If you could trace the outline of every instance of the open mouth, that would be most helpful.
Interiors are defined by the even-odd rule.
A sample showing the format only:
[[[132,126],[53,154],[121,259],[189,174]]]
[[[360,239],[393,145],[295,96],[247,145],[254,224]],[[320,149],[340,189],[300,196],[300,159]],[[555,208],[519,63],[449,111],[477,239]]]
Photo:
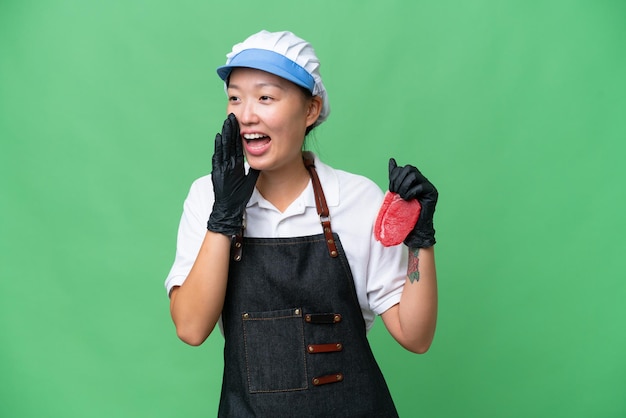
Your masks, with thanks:
[[[267,135],[256,133],[252,134],[244,134],[243,137],[248,141],[250,141],[265,138],[267,137]]]
[[[259,155],[263,153],[268,147],[271,140],[269,136],[262,134],[256,133],[251,134],[244,134],[243,137],[245,141],[245,147],[248,152],[253,155]]]

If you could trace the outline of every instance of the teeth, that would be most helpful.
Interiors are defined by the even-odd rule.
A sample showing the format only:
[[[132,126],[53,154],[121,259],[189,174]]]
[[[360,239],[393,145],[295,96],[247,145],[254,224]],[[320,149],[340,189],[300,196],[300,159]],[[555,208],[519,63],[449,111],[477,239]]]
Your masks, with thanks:
[[[243,135],[246,140],[251,140],[263,138],[267,136],[268,135],[258,134],[254,133],[256,134],[245,134]]]

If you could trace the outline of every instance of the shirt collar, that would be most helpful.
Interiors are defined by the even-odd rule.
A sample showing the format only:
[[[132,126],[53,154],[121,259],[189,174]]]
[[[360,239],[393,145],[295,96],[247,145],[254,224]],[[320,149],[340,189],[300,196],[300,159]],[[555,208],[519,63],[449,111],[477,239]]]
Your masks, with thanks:
[[[315,154],[309,151],[305,151],[311,156],[314,157],[314,163],[325,197],[328,207],[338,206],[339,202],[339,182],[335,171],[329,166],[321,162]],[[298,199],[302,199],[306,207],[315,207],[316,205],[314,194],[311,182],[310,181],[307,187]],[[246,206],[249,207],[258,204],[262,206],[265,200],[256,188],[255,188]],[[250,168],[249,167],[246,162],[246,169]]]

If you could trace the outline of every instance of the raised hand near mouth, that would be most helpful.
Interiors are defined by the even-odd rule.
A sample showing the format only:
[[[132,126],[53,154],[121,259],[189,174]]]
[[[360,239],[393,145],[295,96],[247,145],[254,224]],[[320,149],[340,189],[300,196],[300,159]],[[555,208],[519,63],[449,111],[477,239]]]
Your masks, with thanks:
[[[212,159],[212,178],[215,200],[207,225],[208,230],[230,236],[241,233],[243,226],[243,217],[246,205],[250,198],[259,175],[261,171],[250,168],[248,174],[245,173],[243,147],[238,122],[235,115],[230,113],[224,123],[221,132],[215,136],[215,147]]]

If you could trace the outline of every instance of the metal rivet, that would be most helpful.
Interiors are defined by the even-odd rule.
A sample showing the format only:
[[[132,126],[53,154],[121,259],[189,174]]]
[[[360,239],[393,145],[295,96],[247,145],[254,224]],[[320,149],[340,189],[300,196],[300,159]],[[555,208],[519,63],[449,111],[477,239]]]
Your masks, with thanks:
[[[300,315],[300,309],[295,309],[294,314],[296,315]]]
[[[310,345],[308,347],[308,351],[312,353],[313,351],[314,353],[314,347]]]
[[[341,381],[343,379],[343,375],[341,374],[337,374],[336,376],[336,380],[339,381]]]
[[[336,323],[341,321],[341,316],[339,315],[335,315],[333,319],[334,322]]]
[[[319,379],[318,378],[314,378],[313,380],[313,384],[316,385],[320,384],[319,383]]]
[[[330,233],[330,228],[326,227],[324,228],[324,232],[328,233],[329,231]]]
[[[235,244],[236,249],[237,248],[241,248],[242,244],[243,243],[237,242]]]
[[[240,261],[241,260],[241,256],[238,255],[234,257],[235,262],[236,261]]]
[[[248,319],[249,318],[249,314],[248,313],[244,313],[243,316],[244,319]]]
[[[311,315],[309,314],[308,313],[305,317],[305,321],[307,322],[311,322]]]
[[[330,244],[333,244],[334,242],[334,240],[332,239],[330,239],[326,241]]]
[[[332,251],[331,254],[333,257],[336,256],[337,256],[337,251]]]
[[[336,344],[336,348],[339,350],[343,349],[342,348],[342,344],[341,343],[337,343],[339,344]]]

